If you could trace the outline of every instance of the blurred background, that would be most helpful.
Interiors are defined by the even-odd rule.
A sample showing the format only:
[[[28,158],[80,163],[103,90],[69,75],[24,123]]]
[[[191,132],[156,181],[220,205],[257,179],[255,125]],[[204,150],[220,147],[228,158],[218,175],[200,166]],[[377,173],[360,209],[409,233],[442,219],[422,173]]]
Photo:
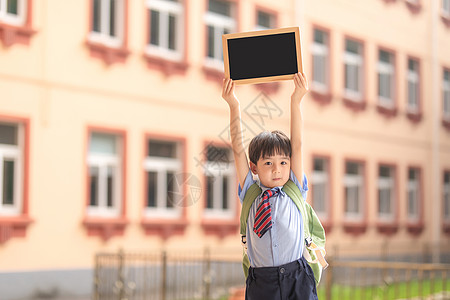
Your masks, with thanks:
[[[304,165],[309,184],[308,201],[315,208],[326,230],[328,258],[343,267],[346,261],[395,261],[442,264],[450,263],[450,0],[83,0],[0,0],[0,299],[184,299],[219,298],[244,284],[241,266],[242,250],[238,233],[240,206],[230,144],[228,106],[221,98],[223,68],[221,35],[227,33],[296,26],[300,27],[303,66],[311,88],[303,104],[304,130]],[[291,81],[240,86],[235,90],[241,104],[246,146],[252,136],[263,130],[279,129],[289,133],[289,100],[294,87]],[[383,286],[408,275],[383,270]],[[323,282],[351,276],[335,269],[325,271]],[[441,290],[450,289],[444,271],[433,277],[443,277]],[[414,265],[409,277],[420,278],[420,266]],[[193,292],[176,294],[175,282]],[[364,275],[367,286],[378,274]],[[335,299],[357,299],[343,294]],[[355,279],[364,277],[353,269]],[[373,293],[365,298],[376,299]]]

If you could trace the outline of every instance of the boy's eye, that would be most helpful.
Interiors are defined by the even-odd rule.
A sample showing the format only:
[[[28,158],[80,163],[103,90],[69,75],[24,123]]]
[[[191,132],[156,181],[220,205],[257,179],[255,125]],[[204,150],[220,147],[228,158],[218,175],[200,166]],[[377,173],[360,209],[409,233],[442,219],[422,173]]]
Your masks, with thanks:
[[[282,161],[281,163],[282,165],[286,165],[288,163],[286,161]]]
[[[265,165],[271,165],[273,163],[271,162],[267,161],[269,162],[265,162]]]

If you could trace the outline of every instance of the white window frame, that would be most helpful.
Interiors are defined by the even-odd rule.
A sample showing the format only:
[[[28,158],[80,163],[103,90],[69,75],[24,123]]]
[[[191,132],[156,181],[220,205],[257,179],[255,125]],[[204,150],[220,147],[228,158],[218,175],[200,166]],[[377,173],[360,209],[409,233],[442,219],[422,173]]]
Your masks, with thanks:
[[[354,42],[358,44],[358,54],[347,52],[347,49],[345,48],[343,60],[344,60],[344,93],[346,97],[356,102],[361,102],[363,99],[363,92],[364,84],[363,86],[364,77],[363,54],[363,43],[350,39],[346,39],[345,41],[349,40]],[[347,66],[352,68],[350,71],[357,70],[356,75],[354,71],[349,74],[350,79],[350,83],[355,84],[356,82],[357,90],[349,88],[346,79]]]
[[[182,170],[182,162],[178,155],[180,147],[175,141],[177,154],[177,158],[172,158],[151,156],[147,156],[144,160],[143,165],[145,172],[156,172],[156,207],[150,207],[146,206],[144,213],[145,217],[154,217],[156,216],[166,218],[176,218],[181,216],[182,211],[180,206],[167,207],[168,196],[167,195],[167,173],[172,172],[176,174],[181,174]],[[178,199],[173,202],[179,203]]]
[[[313,56],[313,77],[311,82],[313,89],[326,94],[329,90],[329,33],[325,31],[315,28],[314,31],[317,30],[322,32],[326,36],[326,40],[325,44],[319,43],[313,40],[312,46],[311,47],[311,51]],[[324,71],[323,77],[324,75],[325,82],[316,81],[316,79],[314,76],[317,72],[318,68],[316,68],[315,60],[316,58],[320,59],[324,65],[322,70],[320,72]]]
[[[174,61],[181,61],[183,58],[184,36],[183,30],[184,26],[184,10],[183,3],[164,0],[147,0],[146,3],[150,18],[151,18],[151,10],[158,11],[159,15],[159,29],[160,45],[153,45],[150,40],[149,40],[145,50],[147,54],[159,56]],[[176,21],[175,30],[175,50],[169,48],[169,16],[174,15]]]
[[[420,108],[419,106],[420,96],[420,84],[419,67],[419,63],[417,60],[409,58],[407,64],[407,110],[412,113],[418,113]],[[411,60],[414,64],[415,70],[409,70],[409,63]]]
[[[3,123],[1,124],[14,125],[17,129],[17,145],[0,144],[0,216],[16,216],[22,214],[23,200],[23,178],[24,160],[23,156],[24,142],[24,126],[19,123]],[[6,159],[14,161],[14,169],[13,204],[11,205],[3,204],[3,183],[4,161]]]
[[[358,174],[349,174],[345,173],[343,180],[343,183],[345,191],[345,198],[344,211],[345,219],[349,221],[362,221],[364,216],[364,205],[363,201],[364,197],[364,167],[361,163],[349,161],[345,163],[354,163],[358,165]],[[358,204],[359,211],[355,212],[350,212],[346,211],[346,205],[348,201],[353,199],[348,199],[349,194],[348,191],[350,189],[355,189],[356,187],[358,190],[358,194],[356,195],[357,199],[356,199],[354,204]]]
[[[0,0],[0,22],[2,22],[8,24],[17,26],[21,26],[25,24],[27,8],[27,1],[25,0],[17,0],[18,4],[18,13],[17,15],[8,13],[7,10],[7,1],[9,0]]]
[[[124,5],[125,5],[124,0],[116,0],[117,6],[115,10],[116,16],[115,15],[116,25],[116,37],[111,36],[109,30],[110,16],[110,0],[98,0],[101,1],[100,8],[101,9],[100,16],[100,32],[95,32],[92,27],[88,37],[91,42],[101,43],[109,47],[118,48],[122,46],[124,38],[125,17],[124,12],[125,12]],[[94,4],[93,0],[91,2],[92,7]],[[93,12],[93,6],[92,9]]]
[[[378,209],[377,214],[380,221],[388,222],[394,220],[395,212],[395,205],[396,201],[395,196],[395,168],[390,166],[380,165],[379,168],[379,172],[381,167],[389,168],[390,177],[383,177],[379,174],[377,179],[378,201]],[[388,212],[384,213],[380,212],[382,202],[388,202]],[[389,199],[384,198],[382,192],[386,192],[389,196]]]
[[[420,215],[420,178],[420,170],[416,168],[410,168],[408,171],[407,195],[407,218],[409,222],[415,223],[419,221]],[[412,170],[415,174],[415,179],[409,178],[409,174]],[[414,208],[414,213],[411,215],[410,210],[411,204]]]
[[[90,203],[90,192],[89,195],[89,204],[87,210],[87,214],[90,216],[103,217],[111,218],[111,217],[119,217],[122,210],[122,171],[122,154],[119,149],[122,149],[122,138],[116,134],[111,134],[115,139],[116,147],[118,153],[113,154],[90,152],[89,150],[87,159],[88,175],[90,179],[90,168],[98,168],[98,179],[97,183],[98,189],[97,193],[98,205],[93,207]],[[107,207],[107,190],[108,168],[112,168],[113,172],[113,190],[112,207]],[[90,132],[90,140],[93,133],[98,133],[96,132]],[[91,182],[89,179],[89,190]]]
[[[380,60],[380,55],[377,63],[378,79],[378,96],[379,104],[384,107],[390,108],[394,108],[395,83],[395,59],[394,54],[388,51],[383,50],[379,50],[379,55],[381,51],[386,52],[389,56],[389,63]],[[381,95],[387,92],[385,89],[388,89],[389,95]],[[382,79],[386,79],[386,81]]]
[[[236,22],[233,17],[235,16],[235,8],[233,4],[228,1],[222,1],[226,2],[230,5],[231,13],[231,17],[220,14],[213,12],[207,10],[204,16],[204,19],[206,31],[206,49],[209,49],[208,27],[212,26],[214,30],[214,53],[212,58],[208,57],[208,53],[206,53],[204,62],[205,66],[211,68],[223,71],[223,58],[222,39],[222,35],[225,34],[225,29],[230,33],[234,32],[236,27]]]
[[[315,157],[314,160],[319,159],[323,161],[326,170],[313,170],[312,177],[311,176],[312,183],[313,197],[312,201],[316,214],[322,219],[326,219],[328,215],[329,208],[328,207],[330,191],[329,190],[329,162],[326,158]],[[324,210],[319,210],[316,204],[316,200],[318,196],[319,192],[318,191],[320,185],[324,189],[320,193],[324,198],[319,200],[323,202],[323,206]]]
[[[446,69],[445,68],[443,75],[443,81],[442,86],[443,92],[442,90],[443,96],[442,94],[443,100],[443,118],[446,120],[450,121],[450,70]],[[449,78],[448,80],[444,79],[447,72]]]
[[[212,195],[213,195],[213,200],[212,204],[213,208],[208,208],[205,204],[204,215],[205,218],[218,219],[229,219],[235,216],[236,205],[234,199],[236,199],[236,190],[234,185],[236,178],[235,176],[234,165],[232,161],[222,161],[218,160],[216,161],[206,161],[203,166],[203,171],[205,178],[212,177],[214,178]],[[223,181],[224,177],[228,177],[228,188],[227,193],[228,199],[226,199],[227,203],[227,208],[223,210]],[[209,191],[204,194],[208,197]],[[207,202],[208,198],[205,198],[205,202]]]
[[[442,13],[445,17],[450,18],[450,0],[442,0],[442,10],[441,8]]]

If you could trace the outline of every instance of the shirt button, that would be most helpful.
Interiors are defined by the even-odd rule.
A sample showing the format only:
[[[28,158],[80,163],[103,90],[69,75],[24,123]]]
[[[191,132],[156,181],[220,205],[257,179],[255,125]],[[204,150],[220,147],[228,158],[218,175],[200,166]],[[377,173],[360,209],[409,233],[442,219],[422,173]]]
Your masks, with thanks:
[[[280,268],[280,272],[282,275],[285,271],[285,269],[284,268]]]

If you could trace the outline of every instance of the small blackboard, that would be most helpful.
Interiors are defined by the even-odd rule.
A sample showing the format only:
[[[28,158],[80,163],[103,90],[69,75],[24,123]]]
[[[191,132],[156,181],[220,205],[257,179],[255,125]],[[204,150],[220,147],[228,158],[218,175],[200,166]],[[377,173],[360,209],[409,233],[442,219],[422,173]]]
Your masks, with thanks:
[[[299,27],[284,28],[222,35],[225,77],[230,78],[237,84],[258,83],[273,81],[293,79],[295,73],[303,71],[302,64]]]

